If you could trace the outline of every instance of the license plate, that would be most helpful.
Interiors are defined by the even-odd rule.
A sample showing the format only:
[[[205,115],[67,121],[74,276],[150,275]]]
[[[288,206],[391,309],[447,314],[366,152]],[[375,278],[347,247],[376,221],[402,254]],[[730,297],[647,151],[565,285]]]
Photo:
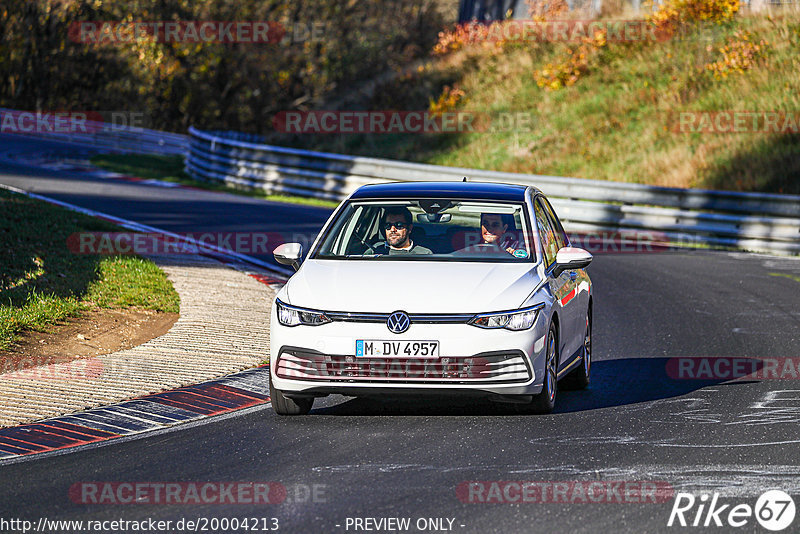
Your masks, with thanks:
[[[439,341],[396,341],[374,340],[356,340],[355,357],[388,357],[411,358],[439,358]]]

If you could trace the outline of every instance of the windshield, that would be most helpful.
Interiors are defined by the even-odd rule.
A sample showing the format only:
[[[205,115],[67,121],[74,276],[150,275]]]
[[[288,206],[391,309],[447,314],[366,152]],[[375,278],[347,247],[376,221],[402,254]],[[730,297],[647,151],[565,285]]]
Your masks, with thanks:
[[[417,200],[370,202],[350,202],[341,211],[324,236],[314,255],[314,259],[424,260],[437,261],[535,262],[535,255],[523,204],[436,199],[417,199]]]

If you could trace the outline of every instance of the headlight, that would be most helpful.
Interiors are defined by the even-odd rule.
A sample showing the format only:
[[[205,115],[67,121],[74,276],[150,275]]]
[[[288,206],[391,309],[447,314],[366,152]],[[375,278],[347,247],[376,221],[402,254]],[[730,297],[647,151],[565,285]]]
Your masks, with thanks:
[[[323,312],[295,307],[285,304],[276,299],[277,313],[279,323],[285,326],[294,326],[301,325],[316,326],[331,322],[331,321]]]
[[[480,328],[493,329],[504,328],[508,330],[517,331],[525,330],[531,328],[535,322],[539,311],[544,307],[542,304],[536,306],[515,311],[476,315],[469,323]]]

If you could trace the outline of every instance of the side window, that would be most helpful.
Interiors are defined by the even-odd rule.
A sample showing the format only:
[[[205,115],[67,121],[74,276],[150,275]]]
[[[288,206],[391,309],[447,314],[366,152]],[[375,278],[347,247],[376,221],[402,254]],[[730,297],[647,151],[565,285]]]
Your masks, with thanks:
[[[555,231],[556,239],[559,249],[568,246],[569,242],[568,236],[566,234],[561,223],[549,202],[544,198],[540,196],[540,200]]]
[[[341,229],[337,240],[334,244],[332,252],[338,255],[360,253],[363,246],[359,244],[357,232],[357,227],[363,211],[363,207],[359,206],[352,213]]]
[[[378,217],[381,210],[379,207],[370,206],[365,209],[364,215],[360,219],[356,228],[355,233],[361,241],[362,240],[368,244],[372,244],[376,240],[380,240],[381,238],[380,231],[378,227]]]
[[[546,268],[552,265],[556,258],[556,254],[558,250],[555,233],[541,205],[540,200],[537,199],[534,208],[537,226],[543,251]]]

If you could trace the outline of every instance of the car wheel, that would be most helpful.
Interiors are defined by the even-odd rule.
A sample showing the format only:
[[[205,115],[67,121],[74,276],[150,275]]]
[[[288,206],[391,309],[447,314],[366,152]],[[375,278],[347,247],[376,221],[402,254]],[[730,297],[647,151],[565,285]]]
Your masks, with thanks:
[[[585,336],[583,344],[581,357],[582,361],[580,366],[571,372],[564,380],[565,385],[572,389],[585,389],[590,384],[590,375],[592,360],[592,326],[591,313],[586,316],[586,323]]]
[[[558,344],[556,328],[555,324],[551,323],[547,338],[543,385],[542,390],[538,395],[533,396],[531,403],[522,405],[515,406],[516,410],[521,413],[535,413],[544,414],[549,413],[554,409],[558,383],[557,375],[558,361]]]
[[[313,405],[314,401],[314,397],[302,398],[293,398],[285,396],[282,391],[278,390],[273,387],[271,371],[269,377],[269,385],[271,401],[275,413],[279,415],[304,415],[309,413]]]

